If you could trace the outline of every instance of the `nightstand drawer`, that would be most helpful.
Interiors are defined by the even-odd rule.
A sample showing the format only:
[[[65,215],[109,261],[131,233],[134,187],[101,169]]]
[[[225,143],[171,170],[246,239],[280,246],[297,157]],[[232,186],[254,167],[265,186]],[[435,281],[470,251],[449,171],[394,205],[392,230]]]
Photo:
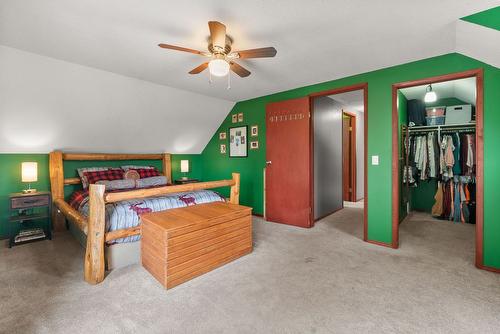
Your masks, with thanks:
[[[50,201],[49,196],[45,196],[36,195],[32,196],[26,196],[14,198],[11,198],[11,209],[22,209],[34,207],[44,206],[48,206]]]

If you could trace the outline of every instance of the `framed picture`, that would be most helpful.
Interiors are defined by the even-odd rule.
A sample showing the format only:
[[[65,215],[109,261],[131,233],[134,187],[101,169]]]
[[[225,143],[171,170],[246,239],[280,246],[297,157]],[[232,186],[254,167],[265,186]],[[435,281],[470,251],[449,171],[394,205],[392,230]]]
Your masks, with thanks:
[[[226,144],[220,144],[220,153],[222,154],[226,154]]]
[[[238,119],[238,115],[237,114],[233,114],[232,117],[232,123],[237,123]]]
[[[259,142],[257,141],[251,141],[250,144],[250,149],[258,149],[259,147]]]
[[[229,157],[247,157],[247,153],[248,143],[247,136],[248,126],[242,126],[229,129],[230,140],[229,147]]]
[[[243,113],[239,113],[238,112],[237,117],[238,122],[243,122]]]
[[[253,137],[257,137],[258,135],[258,127],[257,125],[253,125],[252,127],[251,125],[251,136]]]
[[[226,138],[226,132],[220,132],[219,135],[219,139],[221,140],[225,140]]]

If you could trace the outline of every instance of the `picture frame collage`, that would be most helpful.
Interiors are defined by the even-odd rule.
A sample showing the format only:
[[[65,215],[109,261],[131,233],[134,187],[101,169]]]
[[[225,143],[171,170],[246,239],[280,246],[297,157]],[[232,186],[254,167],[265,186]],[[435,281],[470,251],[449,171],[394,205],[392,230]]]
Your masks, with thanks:
[[[250,134],[248,134],[248,125],[232,126],[228,129],[229,135],[227,131],[223,131],[219,133],[219,140],[224,141],[224,143],[221,143],[219,148],[220,154],[226,154],[229,147],[229,158],[243,158],[248,156],[248,149],[253,150],[258,150],[259,148],[258,136],[259,132],[258,125],[254,125],[250,126]],[[231,124],[243,123],[244,119],[244,115],[240,112],[231,115]],[[225,143],[229,139],[229,144]],[[253,140],[249,140],[250,137]]]

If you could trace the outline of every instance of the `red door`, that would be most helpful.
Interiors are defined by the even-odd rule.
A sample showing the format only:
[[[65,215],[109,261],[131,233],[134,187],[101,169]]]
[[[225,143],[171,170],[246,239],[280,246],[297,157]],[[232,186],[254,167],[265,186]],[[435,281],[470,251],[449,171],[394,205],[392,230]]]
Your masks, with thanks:
[[[303,227],[312,227],[312,214],[310,197],[311,191],[310,160],[311,147],[310,142],[310,106],[309,97],[270,103],[266,107],[266,204],[266,219],[270,221]]]

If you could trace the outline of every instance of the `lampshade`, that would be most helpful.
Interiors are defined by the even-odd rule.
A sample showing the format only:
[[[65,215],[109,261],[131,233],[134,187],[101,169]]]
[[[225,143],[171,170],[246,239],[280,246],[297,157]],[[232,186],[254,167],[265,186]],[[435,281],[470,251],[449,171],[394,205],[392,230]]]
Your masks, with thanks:
[[[38,178],[37,179],[38,174],[37,169],[37,162],[23,162],[22,165],[22,182],[28,182],[26,183],[33,182],[37,182]]]
[[[226,76],[229,72],[230,66],[228,62],[223,59],[212,59],[209,63],[208,67],[211,74],[211,75],[218,76]]]
[[[189,160],[181,160],[181,171],[182,173],[186,173],[189,172]]]
[[[424,97],[424,101],[427,103],[434,102],[437,100],[437,96],[435,92],[432,90],[432,86],[430,85],[429,85],[426,90],[426,93]]]

